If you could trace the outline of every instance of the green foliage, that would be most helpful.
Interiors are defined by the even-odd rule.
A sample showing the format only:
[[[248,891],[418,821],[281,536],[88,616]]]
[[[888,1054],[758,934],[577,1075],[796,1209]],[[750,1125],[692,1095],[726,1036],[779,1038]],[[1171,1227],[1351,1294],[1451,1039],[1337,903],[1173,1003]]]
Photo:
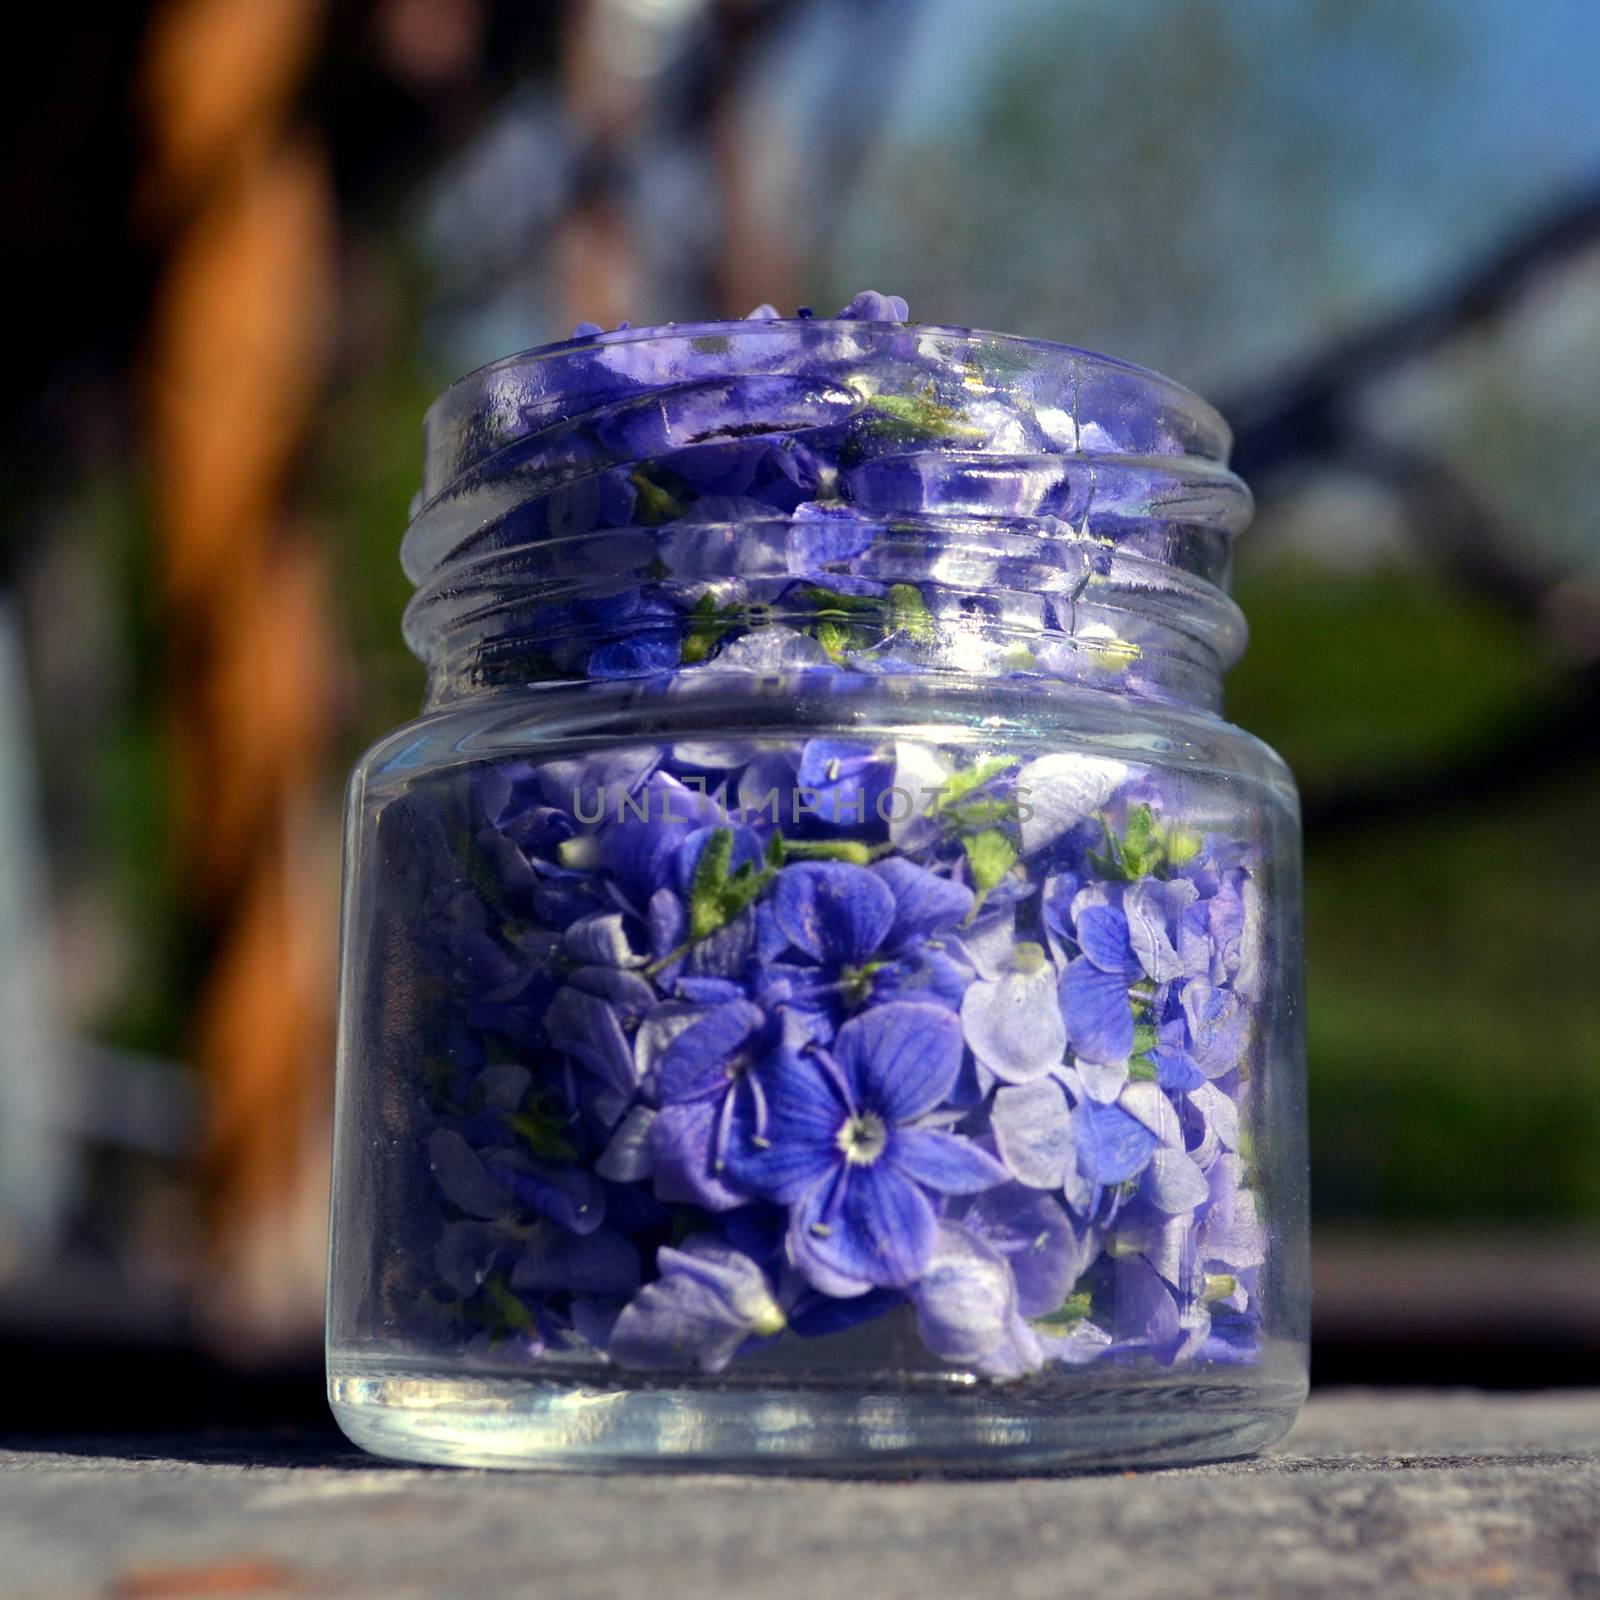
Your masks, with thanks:
[[[690,899],[690,940],[699,941],[719,930],[748,907],[775,876],[776,868],[771,862],[759,868],[749,860],[730,873],[729,869],[734,841],[733,829],[725,826],[713,830],[699,857],[691,882]]]
[[[954,772],[944,781],[930,808],[935,815],[954,812],[965,797],[1016,763],[1016,757],[996,756],[981,759],[970,767]]]
[[[525,1332],[534,1326],[533,1314],[512,1290],[501,1272],[491,1272],[485,1280],[481,1293],[488,1315],[487,1319],[497,1336],[504,1337],[516,1332]]]
[[[1090,1314],[1092,1297],[1088,1290],[1080,1289],[1068,1296],[1057,1310],[1031,1320],[1031,1326],[1047,1333],[1061,1335],[1067,1334]]]
[[[1307,862],[1308,1017],[1313,1190],[1320,1214],[1424,1219],[1600,1217],[1600,1012],[1600,859],[1593,850],[1563,849],[1558,873],[1531,866],[1527,840],[1578,840],[1591,833],[1600,769],[1593,766],[1524,791],[1510,810],[1498,797],[1461,811],[1429,814],[1311,844]]]
[[[577,1159],[578,1149],[568,1135],[575,1118],[559,1095],[550,1090],[534,1090],[526,1097],[523,1107],[509,1119],[512,1131],[539,1158],[552,1161],[569,1162]]]
[[[1272,745],[1289,763],[1305,793],[1411,775],[1419,765],[1470,748],[1556,693],[1560,681],[1547,654],[1533,645],[1505,613],[1485,600],[1464,597],[1422,574],[1396,568],[1350,575],[1333,574],[1307,562],[1281,562],[1259,577],[1241,579],[1236,592],[1251,621],[1250,648],[1228,679],[1228,715]]]
[[[933,643],[937,635],[934,623],[920,591],[912,584],[902,583],[890,586],[887,598],[887,627],[891,634],[905,634],[917,643]]]
[[[917,395],[877,394],[868,401],[869,408],[876,414],[869,424],[873,431],[915,441],[981,437],[982,431],[968,423],[963,410],[938,401],[931,387],[925,392]]]
[[[698,664],[709,657],[725,635],[740,624],[741,614],[739,606],[732,602],[719,606],[714,594],[708,589],[690,610],[688,627],[683,643],[681,661],[688,665]]]
[[[641,526],[657,526],[682,516],[685,508],[671,490],[651,477],[644,467],[637,467],[629,474],[629,481],[636,491],[635,514]]]
[[[893,849],[891,844],[870,845],[862,841],[839,839],[811,840],[790,840],[785,843],[785,855],[796,860],[838,861],[865,866]]]
[[[1018,858],[1016,846],[1006,834],[996,829],[986,829],[963,840],[963,845],[970,867],[972,882],[980,905],[987,894],[999,884],[1015,864]]]
[[[918,643],[931,643],[936,637],[935,625],[919,590],[912,583],[893,584],[884,596],[850,594],[812,585],[804,593],[817,618],[814,635],[835,664],[843,664],[851,652],[873,648],[890,638],[904,636]]]

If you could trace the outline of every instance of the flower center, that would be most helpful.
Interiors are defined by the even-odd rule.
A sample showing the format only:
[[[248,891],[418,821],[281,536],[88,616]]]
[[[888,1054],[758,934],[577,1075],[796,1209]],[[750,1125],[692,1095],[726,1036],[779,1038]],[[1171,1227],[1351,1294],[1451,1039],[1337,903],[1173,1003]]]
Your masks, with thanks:
[[[882,1118],[875,1113],[863,1112],[849,1118],[839,1130],[836,1142],[848,1165],[871,1165],[882,1155],[888,1140],[888,1129]]]
[[[1047,960],[1046,951],[1037,942],[1025,941],[1017,944],[1012,952],[1011,963],[1012,969],[1020,974],[1030,976],[1043,970]]]
[[[869,999],[873,991],[875,975],[887,964],[881,960],[869,960],[858,966],[846,964],[840,968],[839,988],[846,1007],[855,1010]]]

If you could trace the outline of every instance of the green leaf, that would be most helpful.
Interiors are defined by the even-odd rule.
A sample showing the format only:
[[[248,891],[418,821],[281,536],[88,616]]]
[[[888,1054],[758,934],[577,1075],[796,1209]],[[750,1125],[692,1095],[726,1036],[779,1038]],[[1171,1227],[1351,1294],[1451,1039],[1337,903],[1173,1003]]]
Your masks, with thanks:
[[[813,584],[806,589],[806,600],[819,615],[829,615],[846,616],[851,614],[872,613],[880,609],[881,602],[877,596],[849,594]]]
[[[890,586],[888,593],[888,625],[891,632],[905,634],[918,643],[932,643],[936,637],[934,622],[920,591],[913,584],[901,583]]]
[[[1134,1029],[1133,1055],[1145,1055],[1156,1047],[1158,1040],[1156,1028],[1149,1024],[1137,1024]]]
[[[641,525],[654,526],[681,517],[684,513],[684,507],[667,488],[651,479],[643,467],[636,467],[628,479],[636,491],[636,514]]]
[[[509,1120],[513,1132],[540,1158],[558,1162],[570,1162],[576,1160],[578,1153],[577,1146],[565,1136],[565,1130],[571,1125],[572,1116],[558,1096],[543,1090],[529,1093],[522,1110],[515,1113]]]
[[[697,942],[716,932],[746,909],[776,876],[776,867],[770,864],[771,850],[769,845],[769,864],[761,869],[748,860],[730,874],[734,834],[730,827],[720,827],[713,830],[697,862],[690,889],[690,942]]]
[[[945,810],[943,814],[960,828],[980,828],[998,822],[1015,818],[1018,808],[1015,800],[986,797],[979,797],[969,801],[962,802]]]
[[[734,841],[732,828],[722,827],[713,831],[698,859],[691,882],[690,901],[690,932],[693,939],[703,939],[724,925],[728,919],[724,912],[723,898]]]
[[[995,829],[987,829],[963,841],[963,846],[970,865],[973,883],[980,905],[983,898],[1002,881],[1019,857],[1011,840],[1003,833]]]
[[[932,805],[933,813],[938,814],[1014,764],[1015,758],[1003,756],[984,758],[969,768],[955,772],[946,779]]]
[[[1089,852],[1089,862],[1104,877],[1131,882],[1150,874],[1170,862],[1169,847],[1175,836],[1173,830],[1164,830],[1157,825],[1152,809],[1145,803],[1130,807],[1122,836],[1117,838],[1103,814],[1100,819],[1106,843],[1105,854]],[[1182,860],[1192,859],[1193,851]],[[1184,844],[1191,836],[1184,834]]]
[[[1057,1310],[1031,1320],[1031,1326],[1051,1333],[1067,1333],[1090,1314],[1092,1299],[1091,1294],[1085,1290],[1079,1290],[1068,1296]]]
[[[501,1272],[491,1272],[484,1281],[483,1294],[494,1316],[496,1326],[503,1331],[526,1331],[534,1326],[534,1317],[527,1307],[512,1291]]]
[[[740,613],[737,605],[732,603],[719,607],[713,594],[708,589],[689,612],[689,625],[682,648],[681,661],[687,664],[695,664],[706,660],[724,636],[739,624]]]
[[[818,625],[816,637],[818,642],[835,665],[843,665],[852,644],[852,630],[830,619],[825,619]]]
[[[1138,1054],[1131,1058],[1129,1064],[1129,1080],[1135,1082],[1148,1082],[1155,1081],[1158,1075],[1156,1066],[1147,1054]]]
[[[1156,832],[1153,813],[1149,805],[1139,804],[1129,808],[1128,817],[1121,843],[1121,856],[1130,880],[1144,876],[1155,868],[1161,859],[1163,852],[1162,844]]]
[[[860,841],[846,840],[789,840],[784,845],[786,856],[796,860],[814,860],[839,861],[861,865],[869,864],[893,847],[886,844],[873,846]]]
[[[1199,856],[1204,846],[1203,835],[1174,824],[1165,833],[1165,854],[1167,866],[1177,868],[1182,867]]]
[[[869,424],[874,431],[915,439],[978,437],[982,431],[966,423],[965,412],[936,400],[931,384],[925,393],[917,396],[884,394],[875,395],[867,402],[870,409],[880,414]]]

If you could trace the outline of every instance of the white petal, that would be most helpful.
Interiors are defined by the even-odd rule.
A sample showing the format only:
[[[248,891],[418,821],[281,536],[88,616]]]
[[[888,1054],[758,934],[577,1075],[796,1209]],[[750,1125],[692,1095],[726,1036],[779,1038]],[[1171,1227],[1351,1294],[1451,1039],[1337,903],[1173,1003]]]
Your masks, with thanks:
[[[1130,774],[1127,765],[1103,758],[1070,753],[1054,753],[1027,763],[1017,773],[1016,786],[1019,800],[1024,801],[1030,813],[1020,824],[1022,855],[1029,856],[1046,847],[1101,806]]]
[[[1120,1107],[1149,1129],[1163,1145],[1182,1150],[1184,1142],[1180,1123],[1175,1108],[1157,1084],[1149,1082],[1129,1083],[1119,1097]],[[1080,1072],[1085,1064],[1079,1063]]]
[[[1190,1103],[1204,1116],[1207,1126],[1224,1148],[1235,1152],[1239,1147],[1239,1110],[1232,1100],[1212,1083],[1208,1082],[1191,1091],[1189,1095]]]
[[[1170,1215],[1186,1214],[1209,1198],[1209,1189],[1206,1177],[1188,1156],[1177,1150],[1162,1148],[1154,1153],[1142,1179],[1141,1193],[1157,1209]]]

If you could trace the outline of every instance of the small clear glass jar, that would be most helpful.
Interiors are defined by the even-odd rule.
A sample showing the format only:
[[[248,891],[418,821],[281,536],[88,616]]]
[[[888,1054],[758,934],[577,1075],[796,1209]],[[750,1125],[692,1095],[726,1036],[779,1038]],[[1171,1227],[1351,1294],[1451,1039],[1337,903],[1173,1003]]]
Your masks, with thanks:
[[[1252,1452],[1284,1433],[1304,1393],[1307,1296],[1299,849],[1295,789],[1280,759],[1220,715],[1222,673],[1244,647],[1244,621],[1227,595],[1231,541],[1251,510],[1217,414],[1158,375],[1070,347],[960,329],[840,318],[748,321],[595,334],[498,362],[454,384],[427,415],[425,479],[402,550],[417,591],[404,626],[430,673],[426,711],[367,752],[350,786],[328,1356],[332,1409],[352,1441],[409,1460],[518,1467],[1010,1472],[1215,1459]]]

